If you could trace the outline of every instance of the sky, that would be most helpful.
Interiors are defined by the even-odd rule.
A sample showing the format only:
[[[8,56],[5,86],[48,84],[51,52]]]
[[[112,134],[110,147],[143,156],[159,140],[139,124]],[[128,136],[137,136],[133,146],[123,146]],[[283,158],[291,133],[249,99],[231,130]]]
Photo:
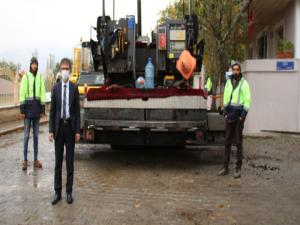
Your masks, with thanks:
[[[96,18],[102,14],[102,0],[78,0],[74,1],[68,0],[6,0],[1,2],[0,9],[1,9],[0,18],[0,60],[5,59],[6,55],[10,55],[7,60],[13,60],[11,58],[14,53],[26,49],[31,52],[36,48],[39,54],[50,54],[58,55],[62,54],[59,49],[62,49],[64,53],[70,51],[70,55],[72,54],[71,49],[80,43],[81,36],[85,40],[89,40],[90,36],[90,26],[96,26]],[[159,17],[159,11],[167,7],[174,0],[142,0],[142,15],[143,35],[150,34],[151,30],[155,27],[156,22]],[[136,15],[136,0],[115,0],[115,19],[128,15]],[[106,0],[106,13],[112,17],[113,13],[112,0]],[[2,54],[7,52],[11,54]]]

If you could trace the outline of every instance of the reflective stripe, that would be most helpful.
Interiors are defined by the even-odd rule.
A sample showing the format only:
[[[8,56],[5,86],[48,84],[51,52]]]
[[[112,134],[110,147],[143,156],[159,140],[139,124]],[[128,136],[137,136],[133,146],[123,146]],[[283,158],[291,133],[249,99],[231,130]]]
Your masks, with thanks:
[[[40,85],[40,90],[39,95],[42,96],[42,79],[41,81],[42,77],[41,75],[40,77],[39,83]]]
[[[36,98],[30,97],[29,97],[25,99],[25,101],[28,100],[39,100],[40,102],[40,97],[34,97]]]
[[[240,82],[239,83],[238,85],[233,92],[233,85],[231,80],[227,80],[224,91],[224,107],[231,106],[232,106],[237,109],[243,109],[246,111],[248,111],[250,107],[251,103],[251,99],[249,86],[246,80],[247,79],[241,78]]]
[[[248,112],[249,110],[249,108],[244,106],[244,108],[243,109]]]
[[[29,97],[29,81],[27,73],[26,72],[27,85],[27,95],[26,97],[25,95],[25,100],[27,96],[28,97]]]
[[[239,107],[243,107],[243,105],[242,104],[234,103],[229,104],[232,106]]]
[[[238,97],[238,104],[240,104],[240,97],[241,91],[244,81],[243,77],[239,88]]]
[[[232,103],[233,97],[235,90],[232,85],[231,80],[230,82],[232,89],[231,97],[230,100],[229,104],[232,105],[236,104],[240,104],[240,95],[243,83],[244,83],[244,78],[241,78],[241,80],[239,82],[240,87],[239,85],[238,96],[238,100],[237,102],[239,103]]]
[[[34,78],[33,74],[28,72],[28,73],[25,74],[25,76],[27,80],[27,88],[26,92],[25,97],[26,100],[30,100],[33,99],[34,96],[30,97],[30,85],[29,80],[31,76],[33,80],[33,86],[35,82],[35,88],[36,86],[35,92],[31,93],[34,95],[35,93],[35,98],[40,100],[41,99],[43,94],[42,91],[43,80],[42,76],[39,74],[37,74]],[[39,86],[37,85],[41,85],[39,87],[39,93],[37,87]],[[37,96],[38,93],[41,96]]]

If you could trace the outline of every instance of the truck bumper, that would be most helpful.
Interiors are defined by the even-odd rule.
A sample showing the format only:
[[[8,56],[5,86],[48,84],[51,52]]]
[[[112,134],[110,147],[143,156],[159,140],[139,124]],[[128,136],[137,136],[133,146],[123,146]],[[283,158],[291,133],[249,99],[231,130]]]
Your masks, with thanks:
[[[217,115],[208,116],[207,110],[187,109],[114,109],[110,108],[104,109],[85,108],[84,117],[83,136],[86,141],[94,143],[117,145],[142,145],[153,146],[157,145],[168,146],[183,146],[191,143],[206,145],[208,141],[217,142],[216,134],[220,137],[224,136],[222,126],[218,126],[220,123],[215,124],[211,122],[216,120]],[[213,125],[210,130],[208,125]]]
[[[199,129],[177,129],[155,128],[121,128],[117,127],[104,129],[99,127],[90,127],[85,133],[86,140],[94,143],[103,144],[119,145],[144,146],[184,146],[187,144],[187,140],[195,140],[196,136],[196,131]]]

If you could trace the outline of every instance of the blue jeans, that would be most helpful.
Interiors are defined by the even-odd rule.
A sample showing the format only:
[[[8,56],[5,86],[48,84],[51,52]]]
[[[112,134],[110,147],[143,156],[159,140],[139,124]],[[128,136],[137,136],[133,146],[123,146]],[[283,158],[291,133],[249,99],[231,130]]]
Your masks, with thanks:
[[[27,160],[28,147],[29,137],[31,124],[32,122],[33,132],[33,140],[34,146],[33,144],[34,150],[34,160],[37,160],[38,158],[38,144],[39,126],[39,122],[40,118],[28,119],[30,118],[25,118],[24,121],[24,147],[23,151],[24,155],[24,160]]]

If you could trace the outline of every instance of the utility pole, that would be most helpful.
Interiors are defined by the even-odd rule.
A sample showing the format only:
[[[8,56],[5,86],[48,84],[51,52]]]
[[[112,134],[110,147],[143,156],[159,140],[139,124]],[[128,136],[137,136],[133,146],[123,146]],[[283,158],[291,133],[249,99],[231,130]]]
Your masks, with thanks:
[[[113,20],[115,20],[115,0],[113,0]]]

